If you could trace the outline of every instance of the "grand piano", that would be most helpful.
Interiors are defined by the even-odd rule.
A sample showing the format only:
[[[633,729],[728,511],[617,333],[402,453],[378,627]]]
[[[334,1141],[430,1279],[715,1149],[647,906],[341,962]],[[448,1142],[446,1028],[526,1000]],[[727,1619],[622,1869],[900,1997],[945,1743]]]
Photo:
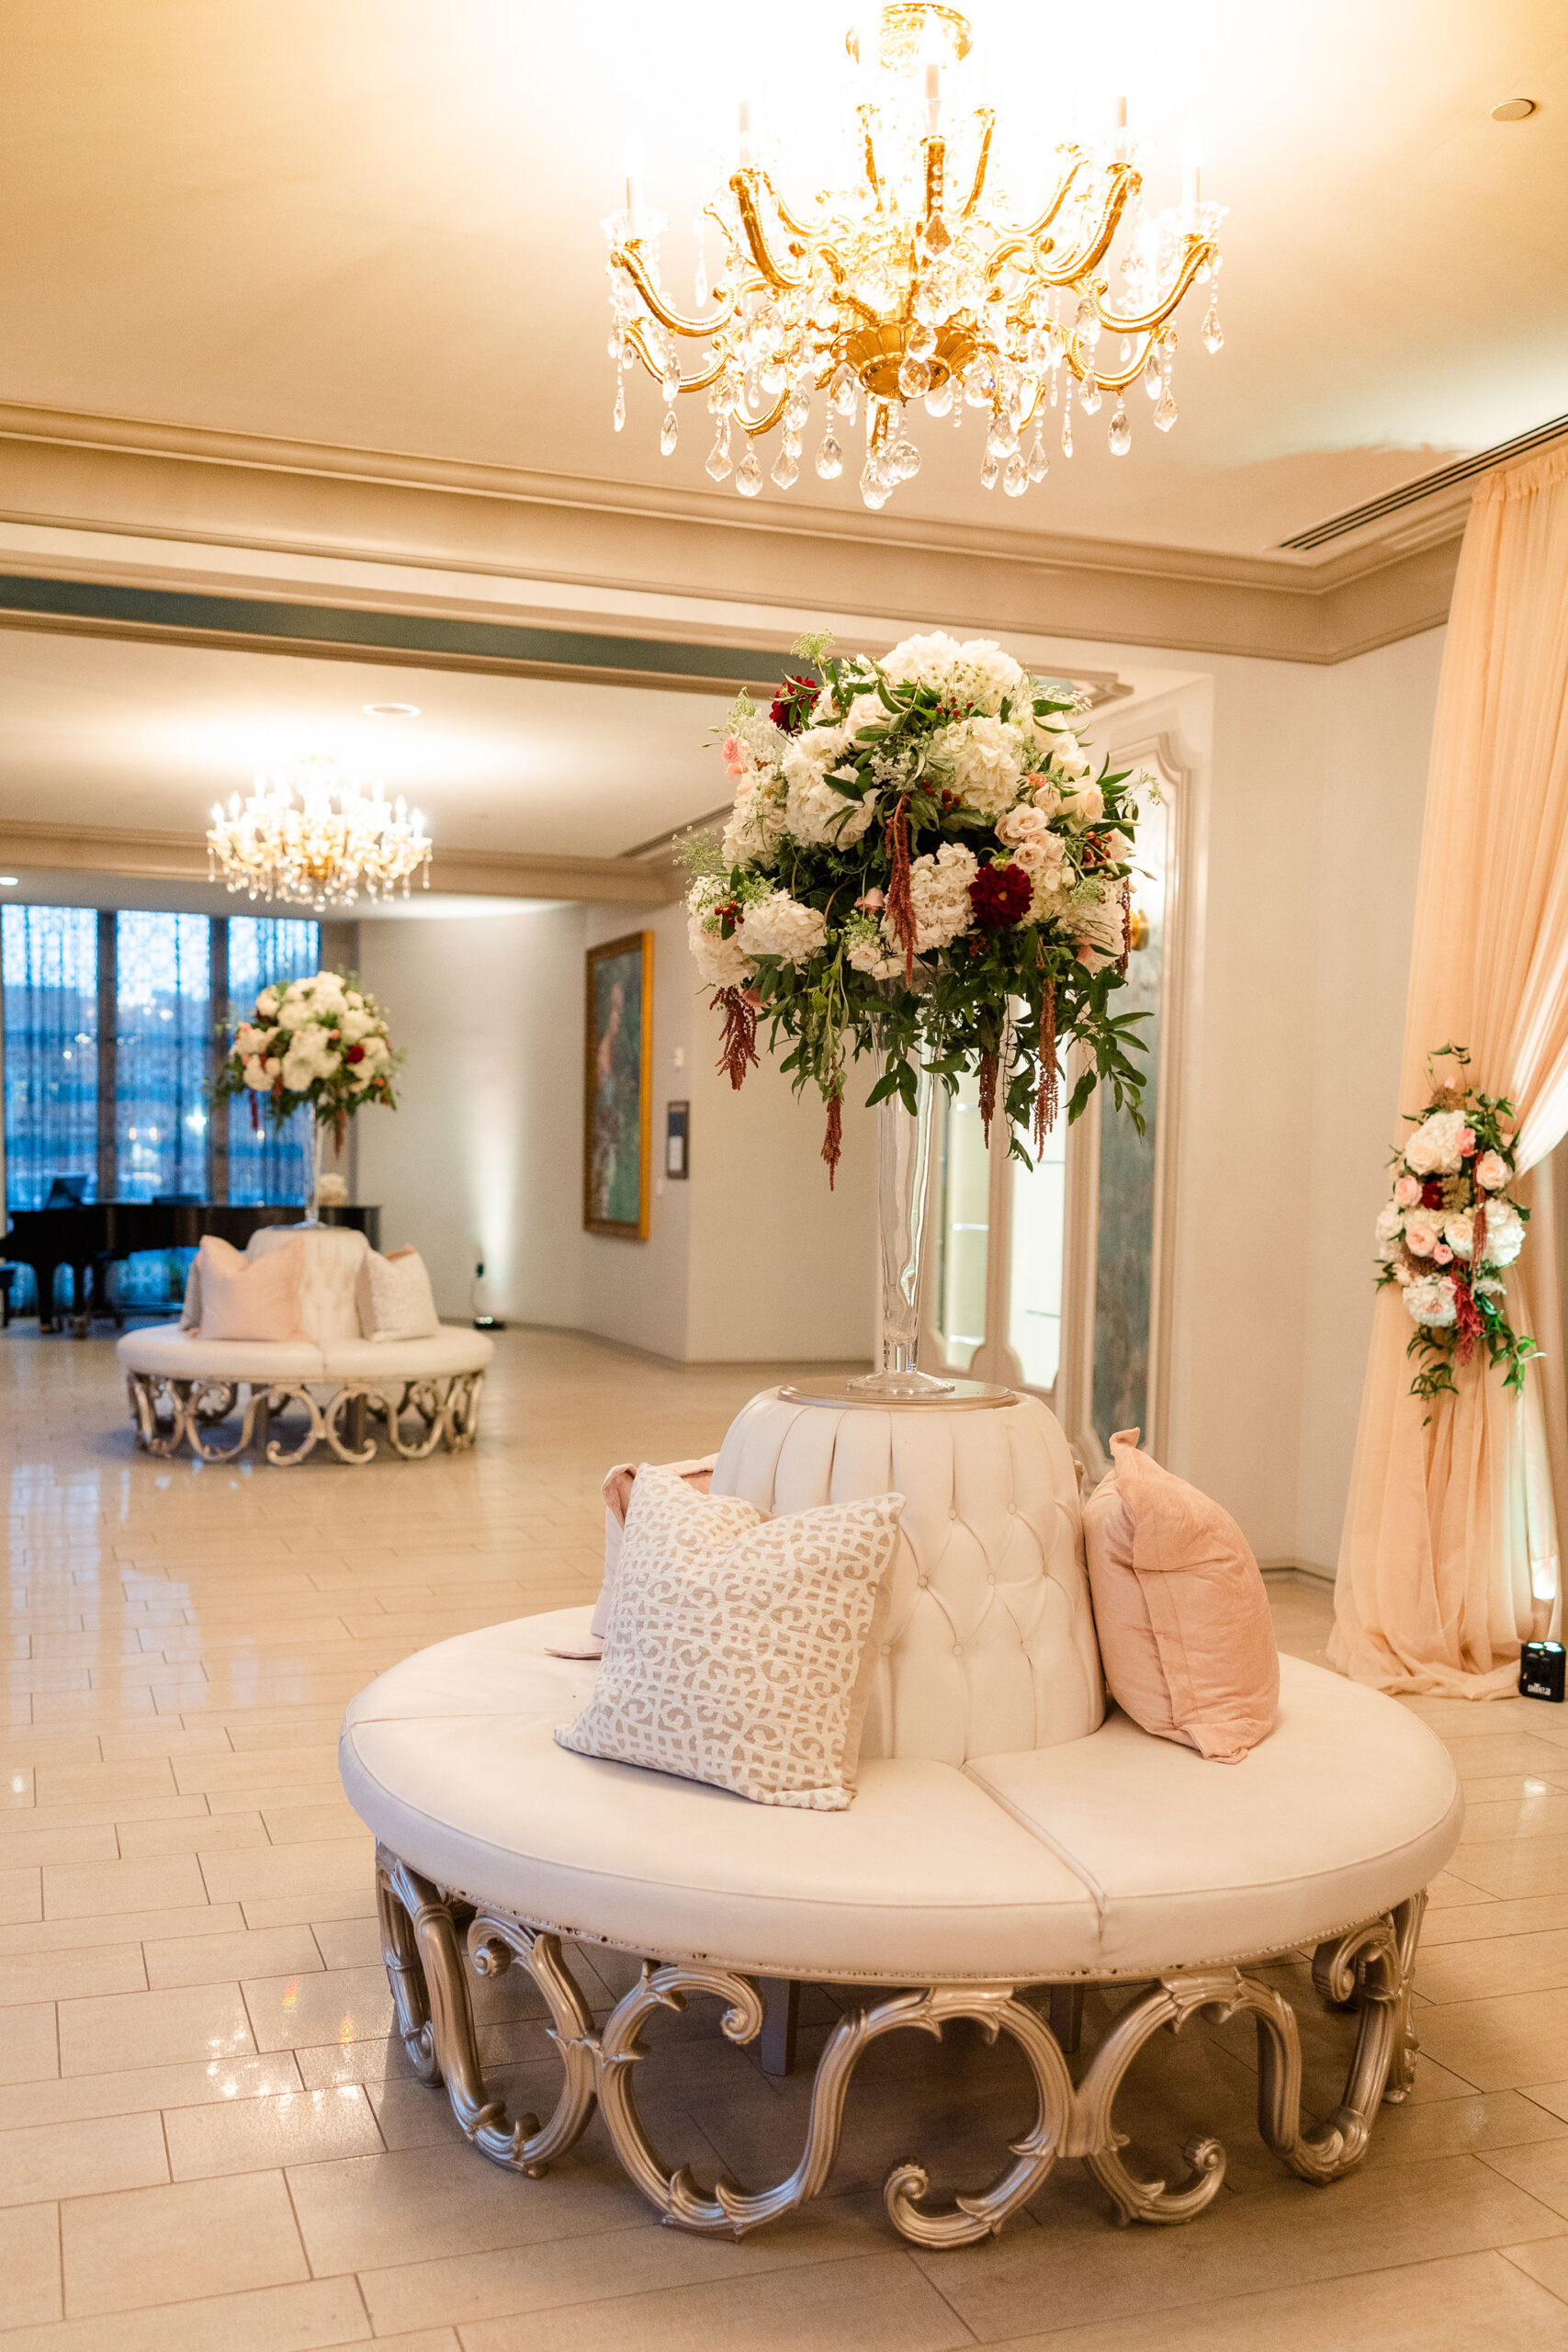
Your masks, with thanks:
[[[293,1204],[241,1205],[179,1199],[157,1199],[148,1202],[109,1200],[12,1212],[0,1257],[29,1264],[35,1272],[40,1330],[61,1328],[54,1303],[56,1272],[62,1266],[73,1269],[72,1329],[85,1336],[94,1315],[111,1317],[118,1329],[124,1317],[113,1300],[109,1268],[138,1252],[197,1249],[204,1235],[214,1234],[242,1250],[255,1231],[266,1226],[299,1223],[304,1211]],[[320,1221],[361,1230],[375,1248],[379,1242],[379,1209],[373,1206],[322,1207]]]

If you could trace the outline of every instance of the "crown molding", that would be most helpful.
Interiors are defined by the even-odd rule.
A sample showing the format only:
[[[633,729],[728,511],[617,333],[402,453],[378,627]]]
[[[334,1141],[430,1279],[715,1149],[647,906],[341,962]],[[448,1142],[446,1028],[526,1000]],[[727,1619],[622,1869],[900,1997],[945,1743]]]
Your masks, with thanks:
[[[434,852],[430,888],[440,893],[659,906],[680,895],[681,884],[670,860],[570,858],[457,847]],[[0,862],[19,871],[121,876],[130,879],[207,884],[209,879],[207,850],[201,835],[161,831],[68,826],[0,820]]]
[[[492,620],[522,616],[494,593],[493,582],[525,581],[534,617],[547,612],[549,586],[813,611],[863,609],[928,626],[1019,632],[1187,651],[1332,664],[1444,621],[1468,500],[1452,500],[1320,561],[1297,556],[1238,557],[967,525],[848,516],[807,506],[747,506],[716,495],[29,406],[0,402],[0,514],[7,523],[271,553],[282,566],[248,592],[265,596],[295,566],[315,560],[476,575],[490,593],[464,600],[457,581],[412,600],[395,588],[311,586],[312,602],[450,611],[455,602]],[[558,626],[583,628],[585,616],[564,604],[548,614]],[[640,634],[688,636],[662,620],[643,622]],[[157,584],[157,561],[142,557],[142,584]],[[229,594],[248,591],[224,573]]]

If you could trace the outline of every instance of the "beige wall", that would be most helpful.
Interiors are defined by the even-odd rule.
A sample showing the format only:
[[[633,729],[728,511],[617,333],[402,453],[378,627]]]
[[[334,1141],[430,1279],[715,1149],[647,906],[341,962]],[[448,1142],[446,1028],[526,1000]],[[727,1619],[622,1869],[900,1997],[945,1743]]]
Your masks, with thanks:
[[[468,1316],[474,1260],[486,1261],[489,1308],[511,1319],[581,1329],[681,1362],[869,1358],[874,1343],[874,1121],[852,1096],[837,1192],[830,1193],[819,1156],[822,1118],[814,1098],[799,1102],[766,1059],[737,1095],[715,1070],[720,1027],[696,986],[679,906],[642,919],[624,909],[579,906],[448,919],[367,922],[362,928],[361,967],[408,1049],[399,1113],[361,1121],[359,1197],[382,1203],[385,1247],[413,1239],[427,1257],[443,1314]],[[581,1222],[584,949],[646,925],[654,931],[654,1182],[647,1242],[584,1233]],[[692,1176],[682,1182],[662,1177],[665,1104],[682,1098],[692,1104]]]

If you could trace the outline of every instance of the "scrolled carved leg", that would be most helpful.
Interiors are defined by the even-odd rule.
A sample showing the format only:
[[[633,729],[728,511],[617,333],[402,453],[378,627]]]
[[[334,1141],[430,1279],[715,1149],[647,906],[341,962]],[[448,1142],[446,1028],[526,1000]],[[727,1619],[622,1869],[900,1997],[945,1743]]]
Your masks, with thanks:
[[[685,2167],[671,2168],[653,2145],[636,2106],[633,2081],[635,2064],[647,2054],[638,2039],[641,2027],[660,2007],[680,2010],[693,1993],[717,1998],[727,2005],[721,2030],[735,2043],[748,2043],[762,2031],[766,2007],[758,1983],[718,1967],[649,1967],[608,2019],[600,2042],[600,2099],[617,2154],[631,2178],[668,2221],[693,2231],[742,2235],[822,2192],[838,2154],[849,2084],[862,2052],[887,2032],[911,2028],[938,2035],[952,2018],[974,2018],[990,2038],[1004,2030],[1019,2043],[1030,2064],[1038,2094],[1033,2127],[1009,2149],[1013,2160],[987,2191],[958,2199],[948,2211],[930,2214],[919,2205],[929,2188],[929,2175],[913,2162],[895,2166],[884,2187],[885,2204],[897,2230],[912,2242],[933,2247],[966,2244],[996,2232],[1043,2180],[1062,2149],[1072,2109],[1073,2090],[1066,2061],[1043,2020],[1006,1985],[945,1986],[903,1993],[848,2010],[829,2037],[816,2071],[804,2150],[793,2172],[772,2188],[751,2195],[725,2179],[706,2197]]]
[[[1184,2222],[1201,2211],[1220,2191],[1225,2166],[1224,2150],[1213,2137],[1196,2135],[1183,2146],[1188,2176],[1173,2188],[1162,2180],[1142,2180],[1130,2174],[1119,2154],[1128,2139],[1115,2128],[1112,2112],[1116,2095],[1134,2059],[1158,2030],[1180,2031],[1192,2015],[1235,1999],[1244,1981],[1234,1969],[1174,1975],[1160,1982],[1122,2013],[1100,2046],[1077,2090],[1071,2139],[1063,2153],[1080,2156],[1112,2201],[1119,2222]]]
[[[131,1373],[128,1374],[128,1387],[135,1426],[136,1442],[141,1449],[160,1459],[172,1459],[187,1441],[199,1452],[189,1413],[191,1384],[155,1374]]]
[[[233,1460],[250,1448],[255,1436],[259,1417],[265,1426],[272,1391],[253,1386],[243,1408],[239,1436],[228,1446],[210,1442],[202,1433],[201,1423],[220,1420],[224,1414],[197,1405],[189,1428],[192,1449],[205,1461],[214,1464]],[[235,1391],[231,1384],[220,1384],[230,1401],[224,1411],[231,1408]],[[199,1383],[194,1385],[198,1395],[209,1385]]]
[[[548,2032],[561,2060],[564,2079],[555,2109],[544,2126],[530,2113],[508,2127],[503,2121],[485,2123],[471,2133],[478,2147],[491,2160],[538,2177],[554,2158],[568,2151],[581,2135],[592,2112],[597,2094],[597,2051],[591,2015],[567,1967],[557,1936],[526,1927],[505,1915],[481,1911],[475,1915],[468,1929],[468,1947],[474,1973],[488,1979],[501,1975],[516,1961],[524,1964],[544,1994],[552,2016]]]
[[[352,1384],[339,1390],[330,1400],[323,1414],[324,1434],[330,1449],[338,1460],[355,1466],[363,1466],[373,1461],[378,1451],[377,1441],[365,1430],[365,1407],[371,1404],[379,1418],[385,1418],[385,1401],[377,1390]],[[345,1414],[351,1423],[346,1435],[343,1427]],[[354,1423],[357,1420],[359,1426],[356,1439]]]
[[[274,1466],[294,1466],[303,1462],[326,1434],[322,1411],[309,1389],[301,1384],[288,1383],[276,1385],[269,1391],[269,1405],[274,1409],[289,1401],[303,1406],[307,1418],[307,1429],[291,1450],[276,1438],[269,1439],[265,1447],[265,1459]]]

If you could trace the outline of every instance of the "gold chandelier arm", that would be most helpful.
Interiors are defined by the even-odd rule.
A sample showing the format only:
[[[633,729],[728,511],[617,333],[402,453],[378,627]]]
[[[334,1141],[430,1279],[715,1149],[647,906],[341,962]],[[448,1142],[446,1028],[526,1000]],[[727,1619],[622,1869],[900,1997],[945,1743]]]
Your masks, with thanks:
[[[879,209],[882,209],[882,192],[877,173],[871,121],[872,108],[863,104],[857,110],[862,133],[863,153],[863,168],[867,184]]]
[[[1038,240],[1058,217],[1077,175],[1084,164],[1085,158],[1074,150],[1074,160],[1060,181],[1044,211],[1023,232],[1031,242]]]
[[[654,286],[640,255],[640,240],[634,240],[612,253],[612,264],[625,269],[652,316],[670,332],[689,338],[706,338],[732,322],[736,314],[737,303],[733,300],[728,311],[719,311],[706,322],[686,319],[668,306]]]
[[[738,402],[731,412],[736,421],[750,438],[754,439],[769,432],[781,417],[788,397],[787,390],[780,392],[768,411],[756,421],[747,420]]]
[[[1168,318],[1184,298],[1201,268],[1214,260],[1218,249],[1213,243],[1190,232],[1187,252],[1170,289],[1148,311],[1127,318],[1104,309],[1098,294],[1092,297],[1095,313],[1102,325],[1111,331],[1130,334],[1150,334]]]
[[[641,322],[634,322],[626,330],[626,339],[650,377],[661,384],[663,379],[663,368],[648,348]],[[682,393],[705,390],[711,386],[724,371],[726,356],[720,352],[706,369],[697,374],[678,377],[678,392]]]
[[[995,112],[987,107],[977,109],[976,118],[983,125],[981,139],[971,191],[962,209],[962,217],[968,218],[974,213],[982,197],[987,174],[991,144],[995,127]]]
[[[1088,243],[1069,260],[1059,261],[1053,266],[1041,260],[1040,274],[1049,284],[1068,285],[1093,269],[1103,257],[1114,235],[1122,212],[1139,180],[1134,167],[1123,163],[1110,165],[1111,184],[1102,215]]]
[[[814,226],[799,219],[780,196],[769,175],[765,171],[760,175],[782,222],[791,233],[811,240],[820,233],[821,222]]]
[[[1154,339],[1150,334],[1145,339],[1134,363],[1111,372],[1103,372],[1094,365],[1092,354],[1080,356],[1075,340],[1067,345],[1065,355],[1069,369],[1081,381],[1092,373],[1096,383],[1104,391],[1122,391],[1130,387],[1144,371]]]
[[[836,292],[834,299],[858,315],[864,322],[874,327],[880,323],[878,314],[860,298],[848,290],[846,266],[835,247],[824,244],[818,250],[818,258],[827,264],[835,280]]]
[[[753,168],[736,172],[729,184],[736,198],[750,251],[758,268],[770,285],[779,291],[802,291],[809,283],[809,278],[792,277],[782,270],[768,249],[755,201],[755,187],[760,175]]]

